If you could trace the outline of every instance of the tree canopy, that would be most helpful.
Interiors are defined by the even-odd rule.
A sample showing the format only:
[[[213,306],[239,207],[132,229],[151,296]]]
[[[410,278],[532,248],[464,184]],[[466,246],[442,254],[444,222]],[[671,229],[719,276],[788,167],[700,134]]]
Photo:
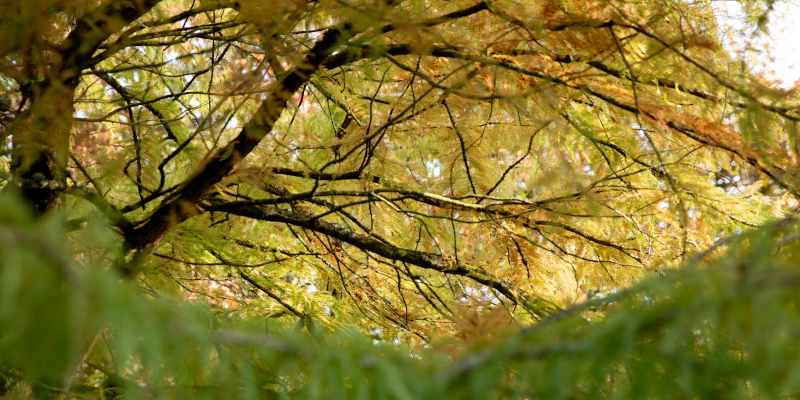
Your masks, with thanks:
[[[786,90],[725,47],[733,32],[721,28],[711,1],[509,0],[378,0],[374,1],[226,0],[13,0],[0,3],[0,179],[0,397],[335,398],[598,398],[792,397],[798,391],[796,352],[792,340],[798,333],[797,226],[793,216],[800,206],[799,90]],[[743,1],[749,36],[763,35],[776,2]]]

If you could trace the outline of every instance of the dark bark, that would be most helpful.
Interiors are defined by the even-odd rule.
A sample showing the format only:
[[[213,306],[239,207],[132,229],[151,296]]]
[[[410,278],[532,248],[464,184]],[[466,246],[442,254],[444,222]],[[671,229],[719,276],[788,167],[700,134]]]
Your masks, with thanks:
[[[145,260],[153,252],[165,235],[171,228],[198,213],[197,203],[207,190],[218,183],[233,170],[236,165],[249,154],[272,129],[292,95],[304,85],[321,68],[335,68],[371,56],[377,56],[381,52],[352,52],[345,49],[336,54],[332,53],[357,34],[347,22],[336,27],[329,29],[307,54],[303,60],[285,75],[278,77],[278,81],[258,110],[252,118],[234,139],[208,157],[201,166],[144,221],[138,227],[127,234],[118,268],[124,276],[134,279],[140,274]],[[468,8],[423,22],[424,26],[433,26],[468,16],[487,9],[485,3],[481,2]]]
[[[358,233],[342,226],[329,223],[319,218],[301,213],[262,205],[245,205],[230,203],[214,198],[207,198],[202,207],[208,211],[225,212],[262,221],[284,223],[294,225],[320,233],[354,246],[362,250],[388,259],[402,262],[450,275],[463,276],[495,290],[517,304],[523,305],[538,317],[554,312],[557,308],[554,304],[542,299],[534,299],[522,292],[513,285],[481,270],[459,264],[440,255],[414,250],[406,249],[386,243],[376,238]]]
[[[168,199],[139,227],[126,237],[124,248],[124,259],[120,261],[120,269],[124,276],[134,279],[140,273],[143,262],[152,252],[166,233],[175,225],[189,218],[198,212],[196,205],[201,196],[210,188],[231,172],[235,166],[255,148],[261,140],[268,134],[286,106],[287,102],[296,91],[309,80],[333,51],[353,35],[348,25],[344,25],[337,29],[330,29],[315,45],[300,64],[280,79],[251,120],[243,127],[238,136],[208,158],[176,192]]]
[[[99,46],[113,34],[129,23],[139,18],[161,0],[109,0],[80,17],[58,51],[39,50],[37,54],[29,54],[28,80],[21,83],[24,99],[31,107],[16,118],[9,128],[9,135],[13,139],[12,172],[19,181],[56,181],[65,186],[67,160],[69,156],[69,143],[74,93],[79,81],[81,71],[91,66],[93,61],[92,57]],[[25,186],[18,188],[23,198],[40,216],[59,208],[60,192],[50,185],[41,185],[37,187]],[[54,57],[58,61],[48,69],[42,61]]]

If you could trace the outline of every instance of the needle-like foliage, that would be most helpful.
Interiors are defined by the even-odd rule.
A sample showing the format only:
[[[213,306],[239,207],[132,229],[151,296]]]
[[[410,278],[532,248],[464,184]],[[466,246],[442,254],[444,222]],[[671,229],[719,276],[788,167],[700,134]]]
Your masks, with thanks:
[[[711,1],[656,0],[436,1],[165,0],[7,0],[0,9],[0,397],[253,398],[771,398],[796,396],[797,276],[797,227],[792,215],[800,208],[798,89],[783,89],[742,54],[729,52],[732,35]],[[764,34],[776,2],[744,1],[746,40]]]

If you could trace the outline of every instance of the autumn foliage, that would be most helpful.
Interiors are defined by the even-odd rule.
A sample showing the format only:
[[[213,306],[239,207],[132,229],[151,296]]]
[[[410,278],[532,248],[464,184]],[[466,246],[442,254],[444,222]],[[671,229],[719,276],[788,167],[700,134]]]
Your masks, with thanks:
[[[0,206],[0,354],[0,396],[16,397],[405,398],[792,397],[797,391],[796,350],[788,347],[797,327],[796,212],[800,207],[798,89],[786,90],[729,51],[731,36],[711,1],[474,1],[124,0],[110,1],[11,0],[0,3]],[[774,2],[742,1],[751,35],[759,35],[774,12]]]

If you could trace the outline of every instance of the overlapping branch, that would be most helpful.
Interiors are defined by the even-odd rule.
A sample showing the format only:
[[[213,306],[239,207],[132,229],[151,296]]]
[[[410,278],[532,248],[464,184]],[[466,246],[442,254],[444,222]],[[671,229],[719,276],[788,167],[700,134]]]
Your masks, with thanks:
[[[496,290],[515,303],[523,305],[536,315],[541,316],[552,312],[558,307],[543,299],[536,299],[524,293],[510,283],[499,279],[484,271],[459,264],[440,255],[420,251],[401,248],[369,236],[357,233],[342,226],[338,226],[321,219],[301,213],[262,205],[242,205],[234,203],[229,203],[219,199],[209,198],[204,201],[203,208],[208,211],[225,212],[267,222],[278,222],[294,225],[320,233],[352,245],[364,251],[392,260],[403,262],[423,268],[432,270],[445,274],[467,277],[481,284]]]

